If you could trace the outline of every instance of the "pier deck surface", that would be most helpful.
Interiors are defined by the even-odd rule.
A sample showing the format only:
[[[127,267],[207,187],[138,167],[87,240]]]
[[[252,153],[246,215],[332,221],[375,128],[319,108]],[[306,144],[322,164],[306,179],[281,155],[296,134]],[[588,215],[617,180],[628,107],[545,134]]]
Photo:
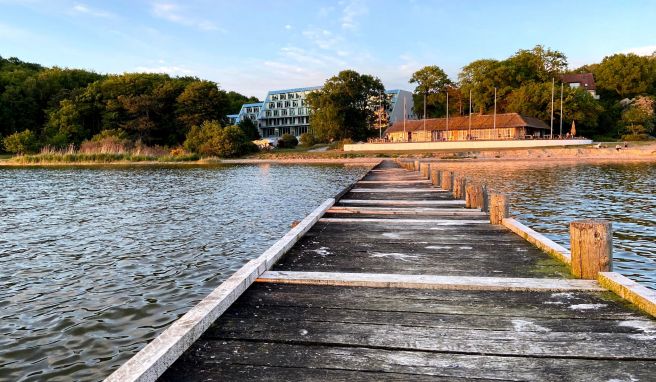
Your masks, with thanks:
[[[373,170],[338,201],[282,259],[255,283],[161,376],[161,381],[244,380],[282,381],[295,380],[367,381],[390,380],[394,381],[527,380],[647,381],[656,378],[656,321],[598,286],[595,281],[571,280],[567,268],[502,226],[491,225],[486,214],[466,208],[449,193],[436,189],[414,172],[404,170],[389,160]]]

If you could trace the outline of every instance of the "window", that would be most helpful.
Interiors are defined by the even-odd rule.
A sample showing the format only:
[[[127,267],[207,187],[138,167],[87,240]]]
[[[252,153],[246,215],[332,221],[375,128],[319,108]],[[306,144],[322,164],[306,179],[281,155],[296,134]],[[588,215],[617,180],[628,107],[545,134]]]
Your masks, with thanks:
[[[282,108],[283,107],[283,103],[281,102],[277,102],[276,105],[278,108]]]
[[[287,115],[287,111],[286,109],[282,109],[280,114],[282,115],[280,116],[285,116]]]
[[[279,115],[278,110],[274,110],[273,112],[273,116],[278,116]]]
[[[266,113],[266,117],[271,117],[272,113],[270,110],[267,110]]]
[[[288,107],[286,108],[290,107],[290,102],[289,101],[285,101],[285,107]]]
[[[289,111],[289,115],[293,116],[297,113],[295,113],[295,109],[290,109]]]
[[[278,95],[272,95],[271,98],[271,100],[275,101],[278,100]]]
[[[287,94],[280,94],[280,100],[285,100],[287,98],[286,95]]]
[[[275,103],[274,102],[270,102],[268,105],[270,109],[274,108],[275,107]]]
[[[297,107],[298,105],[298,101],[294,100],[292,103],[293,108],[294,107]]]
[[[301,115],[303,114],[303,108],[298,108],[298,114]]]

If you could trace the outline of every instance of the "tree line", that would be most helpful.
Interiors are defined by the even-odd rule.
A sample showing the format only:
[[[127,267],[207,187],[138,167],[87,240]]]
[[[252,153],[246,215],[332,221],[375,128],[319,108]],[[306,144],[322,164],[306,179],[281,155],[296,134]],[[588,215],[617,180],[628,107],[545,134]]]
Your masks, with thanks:
[[[522,49],[504,60],[486,59],[475,60],[462,68],[456,80],[450,79],[443,69],[436,65],[426,66],[415,72],[408,81],[416,86],[413,93],[414,112],[420,119],[424,116],[424,99],[427,118],[445,117],[448,93],[450,115],[468,115],[471,95],[472,113],[493,113],[496,93],[497,113],[514,112],[541,119],[549,124],[551,116],[553,80],[555,81],[554,116],[556,125],[563,119],[563,125],[569,127],[574,121],[580,134],[599,140],[628,139],[645,139],[654,132],[654,107],[656,95],[656,55],[640,56],[633,54],[617,54],[606,57],[599,63],[568,70],[567,57],[561,52],[538,45],[531,49]],[[328,80],[322,89],[308,98],[313,110],[310,120],[311,132],[320,140],[352,139],[361,140],[378,134],[374,123],[377,100],[384,88],[378,78],[349,71],[344,71]],[[599,101],[582,87],[563,86],[563,116],[560,112],[560,76],[569,73],[593,73]]]
[[[106,75],[84,70],[54,67],[50,68],[12,58],[0,58],[0,141],[5,142],[4,146],[16,144],[29,151],[35,151],[45,146],[63,148],[72,145],[76,146],[95,137],[118,137],[147,145],[170,147],[182,146],[193,126],[200,127],[204,122],[214,121],[214,125],[227,126],[226,115],[237,113],[244,102],[259,102],[255,97],[247,97],[236,92],[220,89],[216,83],[192,77],[171,77],[166,74],[138,73],[128,73],[117,75]],[[243,134],[254,140],[253,126],[247,125]]]

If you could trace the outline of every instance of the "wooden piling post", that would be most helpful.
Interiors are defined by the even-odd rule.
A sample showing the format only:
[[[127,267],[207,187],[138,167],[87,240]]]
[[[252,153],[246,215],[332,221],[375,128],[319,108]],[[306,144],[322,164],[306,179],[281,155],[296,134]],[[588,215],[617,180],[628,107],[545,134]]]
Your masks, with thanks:
[[[572,272],[575,277],[586,279],[597,279],[598,272],[607,272],[612,271],[612,226],[611,222],[600,220],[582,220],[570,222],[571,262]]]
[[[454,175],[453,184],[453,195],[455,199],[464,199],[465,195],[466,179],[464,176],[460,175]]]
[[[430,164],[428,163],[420,163],[420,173],[421,177],[428,179],[430,174],[429,172]]]
[[[431,166],[430,173],[430,177],[431,183],[434,187],[438,187],[440,185],[439,172],[438,168]]]
[[[440,175],[441,183],[441,188],[446,191],[452,191],[453,176],[452,172],[448,171],[442,171]]]
[[[414,163],[414,171],[419,171],[420,169],[420,162],[419,160],[415,160]]]
[[[466,186],[465,196],[466,208],[480,208],[482,211],[484,207],[484,188],[482,185],[475,183],[471,183]]]
[[[509,217],[509,207],[506,194],[492,193],[490,195],[489,205],[490,223],[497,225],[502,224],[503,218]]]

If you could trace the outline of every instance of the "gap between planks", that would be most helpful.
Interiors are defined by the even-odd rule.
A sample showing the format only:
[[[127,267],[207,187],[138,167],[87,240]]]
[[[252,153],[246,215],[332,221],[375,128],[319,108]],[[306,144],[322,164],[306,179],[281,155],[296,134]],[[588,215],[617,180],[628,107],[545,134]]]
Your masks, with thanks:
[[[312,272],[277,271],[266,271],[256,281],[262,283],[294,284],[355,287],[394,288],[444,290],[514,291],[582,291],[601,292],[606,290],[595,280],[564,279],[522,278],[492,277],[445,276],[429,275],[382,274],[360,273]]]
[[[435,216],[486,216],[487,214],[477,209],[438,208],[428,208],[424,207],[412,208],[369,207],[350,207],[334,206],[327,211],[328,213],[347,214],[359,214],[382,215],[412,215]]]
[[[403,223],[414,224],[419,224],[437,226],[462,226],[472,224],[490,224],[488,220],[468,220],[464,219],[460,220],[442,219],[396,219],[374,218],[322,218],[318,221],[325,223],[386,223],[392,225]]]
[[[447,191],[442,189],[436,188],[354,188],[349,191],[355,193],[446,193]]]

